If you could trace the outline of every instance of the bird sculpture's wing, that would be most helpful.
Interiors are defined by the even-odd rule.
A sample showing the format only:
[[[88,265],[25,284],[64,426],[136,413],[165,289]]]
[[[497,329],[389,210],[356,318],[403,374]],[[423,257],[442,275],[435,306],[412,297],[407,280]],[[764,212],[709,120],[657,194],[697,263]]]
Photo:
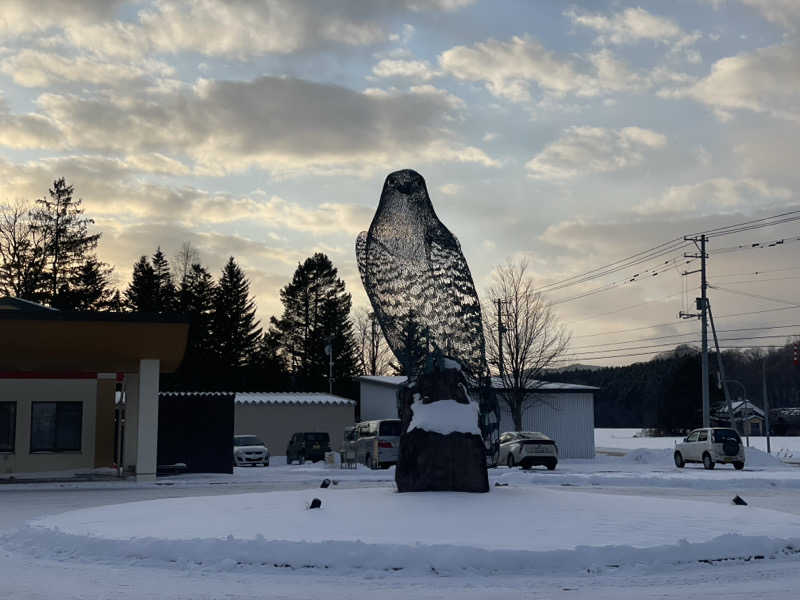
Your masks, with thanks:
[[[448,355],[459,360],[467,371],[475,375],[482,373],[484,365],[484,346],[480,307],[470,272],[457,240],[442,224],[440,228],[425,240],[425,253],[413,259],[392,251],[380,241],[366,236],[357,240],[357,253],[364,251],[359,256],[359,267],[364,285],[391,348],[401,362],[407,359],[410,350],[409,345],[431,342]],[[410,337],[409,326],[416,327],[417,338]],[[433,349],[420,347],[420,352]]]

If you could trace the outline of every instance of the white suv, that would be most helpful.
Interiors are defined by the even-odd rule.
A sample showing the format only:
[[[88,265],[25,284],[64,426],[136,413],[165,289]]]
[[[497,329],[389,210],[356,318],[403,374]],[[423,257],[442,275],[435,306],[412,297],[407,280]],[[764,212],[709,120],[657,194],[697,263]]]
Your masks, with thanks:
[[[706,469],[713,469],[716,463],[730,463],[738,470],[743,469],[745,464],[745,452],[740,436],[735,430],[727,428],[704,428],[694,430],[681,442],[676,444],[674,455],[675,466],[682,469],[687,462],[701,462]]]

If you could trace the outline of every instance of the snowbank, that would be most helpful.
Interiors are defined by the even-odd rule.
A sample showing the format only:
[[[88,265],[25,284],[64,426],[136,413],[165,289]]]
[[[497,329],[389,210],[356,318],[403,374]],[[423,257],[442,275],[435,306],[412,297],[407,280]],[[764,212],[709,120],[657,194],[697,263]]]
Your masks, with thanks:
[[[412,418],[409,424],[408,431],[419,429],[431,432],[435,432],[445,435],[455,432],[467,433],[479,435],[481,434],[478,424],[479,407],[476,402],[471,401],[466,404],[460,403],[454,400],[442,400],[425,404],[418,397],[415,393],[415,399],[411,406],[412,412]]]
[[[31,528],[23,529],[0,540],[8,550],[35,555],[40,559],[90,561],[112,565],[149,566],[226,571],[278,568],[302,569],[319,568],[349,571],[406,571],[429,574],[433,571],[440,574],[472,572],[484,574],[514,573],[541,574],[600,572],[647,566],[655,570],[673,570],[677,565],[701,562],[774,558],[796,553],[800,540],[729,534],[700,543],[680,542],[645,548],[624,545],[580,546],[570,550],[540,551],[510,550],[491,550],[453,545],[381,545],[350,541],[333,541],[313,543],[268,540],[260,537],[250,540],[234,539],[201,539],[170,541],[149,538],[128,540],[105,540]]]

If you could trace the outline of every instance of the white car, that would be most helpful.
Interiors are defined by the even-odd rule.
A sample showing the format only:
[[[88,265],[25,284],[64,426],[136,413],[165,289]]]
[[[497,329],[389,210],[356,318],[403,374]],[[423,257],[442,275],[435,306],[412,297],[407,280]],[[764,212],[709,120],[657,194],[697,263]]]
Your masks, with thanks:
[[[537,465],[546,466],[548,470],[555,470],[558,460],[558,448],[556,443],[543,433],[535,432],[507,432],[500,435],[499,464],[505,464],[510,468],[519,465],[524,469]]]
[[[233,438],[233,458],[234,466],[258,465],[269,466],[270,455],[268,449],[260,439],[254,435],[235,435]]]
[[[745,451],[740,436],[735,430],[727,428],[703,428],[694,430],[682,441],[675,445],[674,460],[676,467],[683,468],[688,462],[702,463],[705,469],[713,469],[716,463],[733,464],[735,469],[740,470],[744,468],[745,462]]]

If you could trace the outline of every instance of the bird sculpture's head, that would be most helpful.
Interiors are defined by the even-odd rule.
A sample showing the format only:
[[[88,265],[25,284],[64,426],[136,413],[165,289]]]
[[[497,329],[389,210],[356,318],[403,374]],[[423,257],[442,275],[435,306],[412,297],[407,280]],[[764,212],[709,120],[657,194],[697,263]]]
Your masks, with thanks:
[[[392,212],[410,210],[419,214],[424,214],[434,211],[428,193],[424,178],[416,171],[409,169],[392,172],[386,177],[379,207],[379,211],[383,208]]]

